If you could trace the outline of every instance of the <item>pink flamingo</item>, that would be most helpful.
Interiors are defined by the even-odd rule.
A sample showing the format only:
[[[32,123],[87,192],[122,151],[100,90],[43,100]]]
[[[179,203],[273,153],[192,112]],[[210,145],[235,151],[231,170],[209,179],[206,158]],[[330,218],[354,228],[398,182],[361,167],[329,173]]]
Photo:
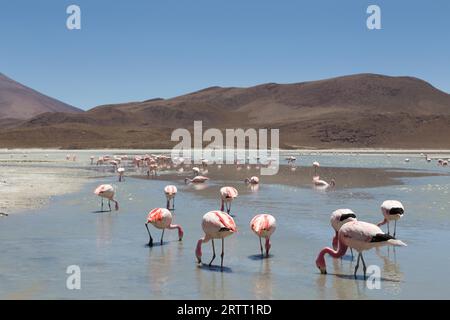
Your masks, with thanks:
[[[148,232],[149,238],[149,246],[153,246],[153,239],[148,228],[148,222],[158,229],[162,229],[162,233],[160,241],[161,246],[163,243],[163,238],[165,229],[178,229],[178,233],[179,241],[183,241],[182,240],[184,233],[182,228],[180,225],[172,224],[173,219],[172,214],[168,209],[162,208],[155,208],[149,212],[145,225]]]
[[[166,196],[167,202],[166,208],[170,210],[170,203],[172,200],[172,210],[174,210],[175,198],[176,192],[177,194],[177,190],[176,186],[172,185],[168,185],[164,188],[164,192]]]
[[[255,176],[253,176],[249,179],[250,178],[247,178],[243,181],[247,184],[256,185],[254,184],[259,184],[259,178]]]
[[[111,212],[111,202],[112,200],[115,204],[115,210],[119,210],[119,206],[118,202],[114,199],[115,191],[112,185],[108,184],[102,184],[96,188],[94,192],[97,196],[101,197],[101,211],[103,211],[103,200],[104,198],[108,199],[109,212],[110,210]]]
[[[323,180],[321,180],[319,176],[314,176],[313,178],[313,182],[314,186],[318,187],[322,189],[326,189],[330,187],[335,187],[336,185],[336,183],[334,179],[331,179],[330,183],[327,182]]]
[[[226,206],[227,212],[229,214],[230,214],[232,201],[238,196],[238,191],[233,187],[223,187],[220,189],[221,201],[221,211],[224,211],[224,206]]]
[[[261,256],[264,256],[262,243],[261,238],[266,238],[265,245],[266,253],[266,257],[269,257],[269,251],[271,247],[270,238],[274,232],[276,228],[276,219],[272,215],[268,214],[258,214],[251,220],[250,225],[252,231],[259,237]]]
[[[394,220],[394,233],[393,235],[395,238],[396,234],[396,228],[397,220],[399,220],[404,214],[404,208],[401,202],[394,200],[387,200],[382,203],[381,208],[382,213],[384,217],[383,221],[382,221],[376,225],[379,226],[383,225],[387,223],[388,227],[388,234],[390,234],[389,227],[390,221]]]
[[[202,252],[201,248],[202,244],[212,240],[213,256],[209,264],[210,267],[216,256],[215,252],[214,239],[222,239],[221,267],[223,271],[224,246],[224,238],[231,235],[237,231],[236,225],[232,217],[226,213],[221,211],[210,211],[203,216],[202,223],[202,228],[205,233],[204,237],[198,240],[196,251],[196,256],[199,264],[201,262]]]
[[[119,177],[119,182],[122,182],[124,175],[125,169],[123,167],[119,167],[117,170]]]
[[[314,176],[317,176],[317,170],[320,166],[320,163],[316,161],[314,163],[313,161],[314,172]]]
[[[364,280],[366,277],[366,265],[361,252],[374,248],[388,245],[395,246],[406,246],[406,244],[385,233],[377,226],[370,223],[359,221],[351,221],[343,225],[338,232],[338,250],[327,247],[321,250],[316,260],[316,265],[322,274],[327,274],[326,269],[325,254],[328,254],[334,258],[341,258],[346,252],[348,247],[355,249],[358,253],[358,258],[354,273],[355,279],[360,260],[363,262]]]
[[[331,214],[330,221],[332,227],[335,231],[335,235],[333,236],[332,243],[333,248],[335,251],[338,247],[338,233],[341,227],[346,223],[352,221],[356,221],[357,219],[355,214],[352,210],[348,209],[338,209]],[[353,257],[353,251],[350,247],[352,259]]]
[[[210,179],[204,176],[197,176],[192,179],[186,178],[185,179],[185,183],[189,183],[187,182],[194,183],[203,183]]]

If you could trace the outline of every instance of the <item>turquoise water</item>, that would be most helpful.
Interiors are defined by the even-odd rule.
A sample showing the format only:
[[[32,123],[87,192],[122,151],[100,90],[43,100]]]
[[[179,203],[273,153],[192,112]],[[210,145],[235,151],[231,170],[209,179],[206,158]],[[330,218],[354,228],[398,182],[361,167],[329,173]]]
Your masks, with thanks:
[[[109,168],[95,174],[86,183],[80,192],[57,197],[46,207],[13,214],[0,220],[0,298],[49,299],[353,299],[450,299],[450,284],[444,271],[450,269],[450,256],[446,247],[450,240],[450,169],[437,166],[416,155],[305,155],[297,160],[299,166],[308,166],[317,159],[323,167],[392,168],[444,173],[440,176],[403,178],[395,185],[367,188],[344,189],[337,187],[335,191],[322,192],[309,187],[284,184],[262,184],[257,191],[250,191],[241,179],[234,181],[210,180],[204,190],[198,191],[183,183],[183,178],[169,182],[162,176],[151,180],[127,177],[124,183],[119,183]],[[378,223],[382,218],[379,206],[385,199],[398,199],[406,206],[406,214],[397,226],[397,237],[407,243],[408,247],[373,250],[365,253],[366,264],[379,266],[381,273],[381,289],[369,289],[360,274],[356,280],[352,277],[354,264],[349,256],[336,260],[327,257],[328,275],[321,275],[316,268],[314,261],[320,249],[331,244],[332,231],[329,222],[330,213],[339,208],[352,208],[360,220]],[[232,207],[239,232],[225,240],[225,271],[197,265],[194,254],[196,242],[203,235],[200,224],[203,214],[219,207],[218,190],[222,185],[234,185],[240,193]],[[175,221],[183,226],[185,233],[183,241],[178,243],[176,231],[166,231],[164,246],[147,247],[148,238],[144,225],[147,212],[153,208],[166,205],[162,189],[168,183],[177,185]],[[272,213],[277,219],[277,229],[272,239],[272,257],[260,260],[258,240],[250,230],[249,223],[254,215],[262,212]],[[118,212],[98,213],[100,201],[91,191],[100,183],[115,184],[121,208]],[[77,152],[78,160],[75,164],[63,160],[64,152],[49,152],[47,158],[44,153],[28,154],[29,158],[55,160],[59,161],[18,165],[88,167],[89,152]],[[66,285],[66,268],[71,265],[78,265],[81,270],[81,290],[67,290]],[[203,247],[205,262],[211,257],[211,248],[209,243]],[[151,228],[154,238],[158,240],[161,232]],[[220,242],[216,242],[216,249],[220,254]],[[220,255],[214,263],[220,264]],[[403,162],[406,157],[410,159],[409,163]]]

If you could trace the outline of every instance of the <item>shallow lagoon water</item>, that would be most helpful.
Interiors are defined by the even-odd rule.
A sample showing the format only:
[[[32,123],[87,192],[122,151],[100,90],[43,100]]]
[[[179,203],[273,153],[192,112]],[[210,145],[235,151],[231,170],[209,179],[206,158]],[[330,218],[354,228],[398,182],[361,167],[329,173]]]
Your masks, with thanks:
[[[45,207],[12,214],[8,217],[0,218],[0,298],[9,299],[255,299],[450,299],[450,283],[445,273],[450,267],[447,245],[450,241],[450,189],[449,168],[442,168],[413,155],[305,155],[296,160],[299,166],[308,166],[317,158],[324,167],[391,168],[441,174],[428,176],[398,178],[397,183],[370,187],[361,186],[347,187],[338,186],[335,191],[323,192],[301,184],[289,183],[262,183],[257,191],[249,190],[241,179],[212,179],[203,190],[194,190],[194,186],[183,184],[183,177],[166,177],[162,175],[156,179],[141,179],[129,177],[121,184],[108,168],[103,172],[96,171],[79,192],[56,197]],[[360,273],[356,280],[352,277],[354,264],[348,255],[338,260],[327,257],[328,275],[321,275],[315,266],[315,258],[322,247],[330,245],[333,233],[329,224],[329,215],[335,209],[347,207],[353,209],[361,220],[377,223],[382,219],[379,205],[385,199],[399,199],[406,207],[405,217],[398,223],[397,236],[409,245],[404,248],[383,248],[364,253],[367,264],[379,266],[382,272],[381,289],[369,289]],[[232,208],[239,233],[225,239],[225,271],[197,265],[194,254],[196,242],[202,235],[201,218],[207,211],[219,208],[218,189],[224,185],[234,185],[241,194],[233,203]],[[148,238],[144,225],[147,212],[152,208],[164,206],[166,201],[161,189],[169,183],[177,185],[179,190],[176,199],[175,222],[181,224],[186,232],[182,242],[177,241],[177,231],[166,231],[164,246],[147,247]],[[277,230],[272,239],[273,244],[270,259],[260,259],[258,238],[250,231],[249,222],[254,215],[262,212],[272,213],[277,219]],[[98,213],[100,201],[92,192],[99,183],[113,183],[116,187],[121,209],[110,213]],[[65,153],[55,152],[44,158],[51,162],[25,164],[7,163],[20,168],[30,165],[87,167],[89,153],[77,152],[79,160],[74,164],[61,160]],[[67,290],[66,285],[66,268],[72,264],[81,267],[81,290]],[[208,242],[203,248],[204,260],[208,261],[211,256],[211,246]],[[160,231],[150,227],[154,238],[159,239]],[[243,168],[242,177],[252,173]],[[44,154],[38,153],[29,158],[40,158]],[[216,241],[216,250],[220,252],[220,241]],[[403,161],[405,157],[412,159],[408,164]],[[219,255],[214,264],[221,263]],[[359,175],[356,169],[351,175]]]

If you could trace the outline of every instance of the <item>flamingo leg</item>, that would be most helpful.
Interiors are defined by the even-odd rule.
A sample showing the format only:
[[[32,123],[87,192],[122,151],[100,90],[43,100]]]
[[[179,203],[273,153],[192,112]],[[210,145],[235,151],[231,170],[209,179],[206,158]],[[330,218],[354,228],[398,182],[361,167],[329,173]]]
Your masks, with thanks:
[[[104,203],[103,202],[103,198],[101,198],[101,210],[103,213],[103,207]]]
[[[222,238],[222,246],[221,261],[221,269],[223,272],[223,267],[224,251],[224,238]]]
[[[262,242],[261,237],[259,237],[260,246],[261,256],[263,257],[264,256]]]
[[[215,250],[214,239],[211,239],[212,243],[213,252],[213,256],[209,264],[209,266],[211,266],[213,261],[214,261],[215,257],[216,257]]]
[[[150,232],[148,228],[148,224],[146,223],[145,225],[148,232],[149,238],[149,242],[148,244],[151,248],[153,245],[153,238],[151,236]]]
[[[365,261],[364,261],[362,253],[360,253],[362,264],[363,262],[364,281],[365,279],[366,281],[366,268],[367,270],[366,266]]]
[[[388,221],[387,223],[388,235],[390,235],[390,222]]]
[[[352,260],[353,260],[354,256],[352,248],[350,248]]]
[[[109,211],[113,211],[111,209],[111,202],[112,201],[108,200]]]
[[[396,226],[397,220],[395,220],[394,223],[394,231],[393,236],[395,239],[396,233]]]
[[[163,245],[163,238],[165,230],[166,229],[163,229],[161,237],[160,244]]]
[[[354,270],[354,276],[356,280],[357,277],[356,276],[358,268],[359,268],[359,264],[361,256],[361,253],[358,253],[357,263]]]

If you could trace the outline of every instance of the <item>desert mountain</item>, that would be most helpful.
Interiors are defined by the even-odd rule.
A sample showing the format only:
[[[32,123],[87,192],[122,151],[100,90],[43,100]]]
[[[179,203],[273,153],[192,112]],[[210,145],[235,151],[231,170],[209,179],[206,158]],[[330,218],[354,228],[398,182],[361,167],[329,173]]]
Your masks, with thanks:
[[[13,80],[0,73],[0,119],[9,119],[7,123],[11,123],[12,119],[17,119],[22,120],[29,119],[40,114],[48,112],[64,112],[73,113],[82,112],[81,110],[57,100],[42,94]]]
[[[136,147],[140,148],[171,147],[170,134],[173,129],[182,127],[191,128],[194,120],[203,120],[204,127],[233,128],[280,128],[281,148],[314,147],[382,147],[405,148],[450,148],[450,95],[439,90],[423,80],[410,77],[394,77],[372,74],[359,74],[323,80],[291,84],[265,84],[247,88],[232,88],[213,87],[170,99],[154,99],[141,102],[100,106],[80,114],[60,113],[49,113],[41,114],[1,133],[0,146],[9,146],[20,137],[32,138],[35,146],[84,148],[89,147]]]

